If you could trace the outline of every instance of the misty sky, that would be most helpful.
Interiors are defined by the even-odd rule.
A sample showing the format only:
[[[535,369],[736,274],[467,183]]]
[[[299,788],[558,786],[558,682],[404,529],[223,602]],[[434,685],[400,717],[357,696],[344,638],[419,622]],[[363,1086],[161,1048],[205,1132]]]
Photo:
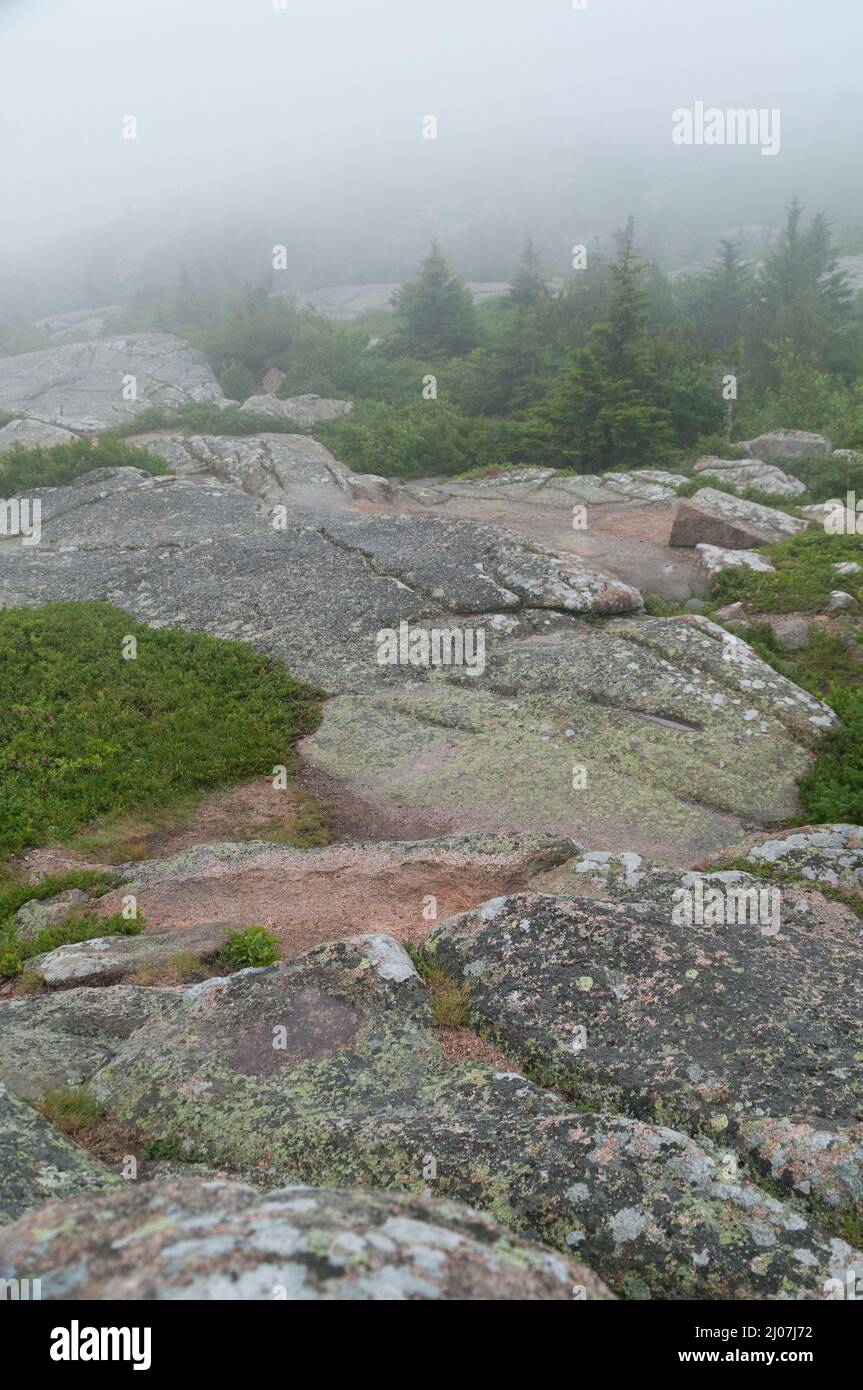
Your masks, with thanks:
[[[3,261],[61,241],[73,252],[87,232],[122,228],[120,244],[176,231],[203,236],[216,225],[254,223],[264,242],[307,237],[331,248],[333,280],[384,273],[404,240],[413,249],[433,232],[456,237],[466,273],[494,272],[496,228],[506,240],[536,230],[553,258],[571,240],[606,234],[632,209],[649,237],[656,218],[671,262],[687,258],[690,224],[715,240],[731,222],[774,221],[792,192],[851,225],[858,221],[863,98],[859,76],[863,7],[857,0],[591,0],[582,12],[568,0],[289,0],[284,11],[256,0],[0,0],[0,139],[6,199],[0,234]],[[713,105],[781,108],[783,149],[776,159],[761,158],[758,149],[678,149],[671,143],[671,112],[698,99]],[[422,141],[421,120],[428,113],[439,117],[439,140]],[[121,120],[131,113],[138,121],[138,140],[121,139]],[[351,245],[359,239],[371,249],[361,257]]]

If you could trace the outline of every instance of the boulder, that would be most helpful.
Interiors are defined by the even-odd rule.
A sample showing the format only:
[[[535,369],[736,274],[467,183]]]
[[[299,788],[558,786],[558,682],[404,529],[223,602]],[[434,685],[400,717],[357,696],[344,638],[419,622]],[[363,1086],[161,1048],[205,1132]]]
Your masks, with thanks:
[[[475,1301],[610,1299],[614,1296],[592,1271],[546,1248],[514,1236],[489,1217],[459,1203],[394,1193],[296,1186],[263,1195],[237,1183],[178,1180],[126,1185],[124,1193],[64,1202],[15,1223],[0,1235],[0,1279],[18,1278],[25,1269],[41,1272],[41,1299],[108,1300]]]
[[[13,916],[13,925],[16,938],[21,941],[32,941],[43,930],[62,924],[74,910],[88,905],[90,901],[89,895],[81,890],[71,889],[44,899],[33,899],[23,904]]]
[[[727,626],[746,626],[750,623],[743,604],[740,600],[716,610],[715,616],[718,621]]]
[[[58,445],[74,442],[78,436],[72,432],[38,420],[21,418],[12,420],[0,430],[0,456],[19,446],[26,449],[39,448],[52,448]]]
[[[832,567],[837,573],[845,577],[852,576],[863,573],[863,567],[855,562],[851,561],[845,561],[841,562],[835,562]]]
[[[754,551],[741,549],[730,549],[701,543],[696,545],[691,580],[691,587],[694,593],[705,593],[714,578],[729,567],[743,567],[758,573],[768,573],[775,572],[775,568],[769,560]]]
[[[172,334],[144,333],[83,343],[74,343],[46,350],[0,359],[0,409],[18,412],[77,431],[96,432],[126,422],[152,406],[177,407],[188,402],[217,402],[223,395],[203,354]],[[125,399],[130,377],[136,380],[136,399]]]
[[[346,509],[351,505],[350,471],[341,466],[324,446],[302,434],[291,435],[269,434],[247,437],[168,434],[144,438],[145,449],[167,462],[179,477],[208,478],[229,484],[264,502],[324,509]]]
[[[712,477],[741,492],[748,488],[778,495],[791,496],[804,494],[806,490],[805,484],[773,465],[756,458],[742,462],[713,457],[705,457],[695,461],[694,473],[708,477]]]
[[[696,1135],[704,1133],[736,1157],[735,1164],[749,1164],[792,1192],[843,1213],[863,1199],[863,1065],[857,1040],[857,1002],[863,983],[863,954],[856,917],[845,908],[829,929],[814,930],[811,915],[794,908],[795,891],[762,879],[684,874],[672,899],[654,892],[648,875],[628,901],[594,901],[537,894],[495,900],[436,928],[424,947],[430,959],[470,989],[471,1019],[491,1039],[588,1110],[617,1111]]]
[[[732,549],[756,548],[794,535],[806,529],[807,522],[790,514],[710,488],[705,488],[679,502],[670,539],[671,546],[695,546],[701,543]]]
[[[295,960],[174,991],[137,990],[167,998],[122,1044],[106,1039],[112,1058],[94,1069],[87,1082],[114,1122],[191,1157],[277,1190],[287,1184],[394,1189],[452,1200],[505,1215],[508,1228],[583,1260],[619,1294],[631,1297],[710,1298],[819,1298],[828,1278],[840,1277],[859,1254],[819,1226],[818,1218],[777,1198],[731,1169],[722,1150],[667,1127],[614,1113],[596,1114],[575,1107],[517,1074],[474,1060],[446,1066],[427,993],[410,960],[392,938],[373,934],[316,948]],[[53,1029],[80,1027],[80,996],[112,996],[110,991],[70,990],[32,1003],[53,1005]],[[0,1003],[0,1068],[3,1060],[10,1004]]]
[[[828,613],[858,609],[860,606],[859,602],[853,595],[841,590],[835,590],[830,593],[825,610]]]
[[[759,457],[763,456],[794,459],[817,455],[826,455],[832,453],[832,443],[828,438],[822,435],[799,430],[785,429],[776,429],[756,438],[741,442],[740,446],[751,456]]]
[[[15,1097],[0,1081],[0,1228],[18,1220],[22,1215],[55,1200],[75,1197],[79,1194],[117,1186],[120,1178],[64,1136],[28,1105]],[[0,1278],[27,1277],[30,1272],[8,1273],[0,1255]]]
[[[711,856],[711,862],[721,863],[731,859],[745,859],[760,872],[775,867],[778,876],[795,878],[806,882],[854,892],[863,890],[863,827],[850,824],[835,823],[777,832],[769,838],[750,839]]]
[[[789,651],[796,651],[801,650],[807,646],[812,639],[812,629],[810,621],[801,615],[789,614],[783,614],[773,615],[767,614],[758,616],[756,621],[768,623],[782,647]]]
[[[275,417],[292,420],[302,429],[309,429],[320,423],[350,414],[353,409],[353,403],[349,401],[323,398],[313,394],[308,394],[286,399],[280,399],[269,393],[250,397],[240,406],[243,412],[271,415]]]
[[[279,368],[275,367],[271,367],[264,376],[261,383],[261,388],[263,393],[269,395],[275,394],[279,389],[286,378],[286,373]]]
[[[27,971],[48,986],[56,987],[85,984],[112,984],[134,975],[141,970],[157,969],[166,965],[181,952],[189,952],[204,961],[214,959],[225,944],[231,927],[227,924],[205,923],[187,927],[183,931],[133,936],[112,936],[92,938],[86,941],[63,945],[51,951],[27,959]]]

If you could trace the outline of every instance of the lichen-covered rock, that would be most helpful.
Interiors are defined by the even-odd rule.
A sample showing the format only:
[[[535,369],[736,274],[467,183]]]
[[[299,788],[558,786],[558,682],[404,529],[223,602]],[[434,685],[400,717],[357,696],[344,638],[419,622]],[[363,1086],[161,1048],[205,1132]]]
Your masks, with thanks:
[[[219,923],[201,923],[186,927],[181,931],[143,935],[95,937],[85,941],[67,944],[28,959],[27,971],[47,986],[56,987],[91,984],[112,984],[135,975],[138,971],[163,967],[180,952],[189,952],[204,961],[213,959],[225,945],[231,926]]]
[[[291,1187],[265,1194],[235,1183],[178,1180],[127,1186],[122,1194],[65,1202],[20,1220],[0,1235],[0,1278],[41,1277],[41,1299],[109,1300],[228,1300],[473,1301],[610,1299],[614,1296],[590,1270],[548,1249],[515,1237],[488,1217],[457,1202],[383,1192]]]
[[[658,470],[639,470],[601,474],[562,475],[556,469],[522,466],[472,479],[441,479],[432,484],[405,484],[405,494],[430,505],[449,499],[478,500],[502,499],[569,511],[575,503],[602,505],[629,502],[664,502],[672,500],[686,479],[685,475]]]
[[[634,852],[587,851],[582,849],[565,862],[536,875],[530,891],[567,897],[586,897],[618,905],[647,903],[669,919],[681,889],[697,890],[700,880],[702,897],[713,886],[723,891],[738,888],[748,895],[750,889],[779,888],[783,922],[819,935],[839,933],[848,940],[863,944],[863,924],[849,905],[824,895],[815,884],[800,879],[789,884],[779,872],[774,880],[766,880],[762,873],[714,867],[703,870],[668,869]]]
[[[830,593],[829,598],[824,611],[830,613],[858,609],[860,606],[859,601],[852,595],[845,591],[839,590],[835,590]]]
[[[294,961],[177,991],[138,991],[169,996],[171,1004],[142,1022],[106,1064],[96,1065],[88,1083],[117,1122],[187,1154],[189,1158],[274,1188],[289,1183],[394,1188],[467,1201],[518,1232],[581,1258],[618,1292],[633,1297],[820,1297],[825,1280],[842,1275],[855,1254],[842,1240],[830,1239],[809,1216],[739,1177],[721,1150],[669,1129],[619,1115],[599,1115],[576,1109],[519,1075],[472,1061],[446,1067],[424,987],[406,953],[389,937],[373,935],[318,948]],[[116,992],[75,990],[49,997],[73,1025],[79,1013],[76,997]],[[0,1005],[0,1035],[4,1032],[7,1006]]]
[[[328,539],[366,557],[376,572],[384,572],[412,588],[418,586],[460,613],[524,607],[557,609],[565,612],[610,614],[637,611],[643,606],[641,596],[629,586],[597,571],[574,555],[561,555],[540,546],[526,547],[494,528],[464,522],[419,516],[339,515],[325,520],[322,530]],[[476,555],[469,583],[463,556],[468,544]]]
[[[173,990],[137,988],[119,985],[109,990],[79,988],[69,993],[33,995],[0,1003],[0,1080],[14,1094],[26,1100],[38,1101],[48,1090],[74,1088],[85,1084],[95,1071],[114,1056],[119,1046],[148,1020],[179,1006],[179,995]]]
[[[23,904],[14,915],[12,920],[15,937],[20,941],[28,941],[34,939],[43,930],[64,923],[72,911],[88,904],[90,899],[87,893],[77,889],[71,889],[43,899],[33,899]]]
[[[179,433],[141,437],[142,448],[167,462],[177,475],[184,477],[209,477],[234,485],[250,495],[267,503],[307,507],[315,506],[323,510],[349,508],[352,497],[351,482],[355,475],[339,463],[323,445],[303,434],[262,434],[255,436],[186,436]]]
[[[406,622],[428,626],[484,628],[490,647],[498,638],[495,616],[516,611],[531,629],[543,616],[639,610],[641,596],[629,586],[600,574],[574,557],[523,545],[495,527],[428,516],[366,516],[333,510],[286,509],[284,527],[275,528],[273,512],[233,486],[184,478],[154,478],[126,470],[111,470],[103,488],[92,473],[79,483],[37,491],[43,502],[41,543],[36,547],[0,547],[0,590],[7,605],[37,604],[57,599],[110,601],[145,621],[244,640],[285,661],[296,676],[329,690],[370,689],[393,680],[416,680],[415,667],[391,668],[380,663],[377,634]],[[333,488],[338,487],[325,463],[320,463]]]
[[[741,447],[749,454],[755,456],[772,456],[791,459],[817,455],[831,454],[832,448],[831,441],[825,436],[800,430],[786,429],[776,429],[758,437],[742,442]]]
[[[775,572],[775,568],[768,559],[754,551],[742,549],[730,549],[701,543],[695,546],[695,558],[690,581],[692,592],[698,594],[706,592],[714,578],[728,568],[743,567],[757,573],[768,573]]]
[[[766,839],[762,837],[729,847],[712,856],[715,863],[744,859],[758,870],[773,869],[778,877],[792,877],[811,883],[852,891],[863,889],[863,826],[837,823],[813,826],[778,832]]]
[[[730,875],[708,878],[688,873],[672,895],[659,895],[644,881],[628,902],[597,902],[534,894],[494,900],[437,928],[426,945],[428,953],[458,979],[472,984],[471,1013],[504,1049],[540,1070],[586,1108],[621,1112],[710,1137],[740,1155],[748,1154],[772,1179],[841,1210],[863,1201],[863,1070],[859,1046],[859,999],[863,990],[863,951],[853,914],[820,923],[778,885]],[[810,1144],[810,1164],[801,1183],[787,1153],[789,1134]]]
[[[707,487],[679,502],[670,539],[670,545],[692,547],[702,543],[733,549],[754,548],[790,537],[806,529],[808,522],[790,514]]]
[[[129,420],[152,406],[175,407],[188,402],[217,402],[223,395],[203,354],[171,334],[143,333],[83,343],[77,342],[37,352],[0,359],[0,409],[18,412],[77,431],[99,431]],[[129,399],[129,378],[136,380],[136,399]]]
[[[807,646],[811,640],[813,631],[811,621],[802,615],[790,614],[760,614],[756,620],[769,625],[781,646],[787,651],[797,651]]]
[[[28,1105],[18,1099],[0,1081],[0,1228],[15,1221],[22,1215],[49,1202],[112,1186],[118,1182],[117,1176],[65,1137]],[[0,1279],[7,1277],[3,1270],[0,1256]]]
[[[801,481],[772,464],[756,458],[745,461],[737,461],[714,457],[703,457],[694,463],[694,472],[705,477],[715,478],[737,491],[743,491],[749,487],[766,493],[790,497],[806,493],[806,486]]]
[[[379,818],[392,806],[392,834],[407,823],[429,834],[480,827],[569,834],[583,843],[630,849],[673,863],[687,862],[742,838],[734,824],[773,823],[798,813],[795,781],[809,764],[807,749],[836,721],[832,712],[767,666],[745,643],[699,616],[685,619],[621,619],[551,643],[513,642],[492,656],[481,681],[440,679],[381,694],[342,696],[328,703],[320,729],[303,746],[308,765],[344,786]]]

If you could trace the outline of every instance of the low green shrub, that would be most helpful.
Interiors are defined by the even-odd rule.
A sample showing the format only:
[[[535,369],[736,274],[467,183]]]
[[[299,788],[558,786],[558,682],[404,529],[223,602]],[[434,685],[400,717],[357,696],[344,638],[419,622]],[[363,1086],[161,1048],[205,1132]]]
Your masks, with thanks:
[[[231,967],[238,970],[250,967],[261,967],[269,965],[279,959],[278,938],[262,926],[251,926],[231,932],[220,954]]]

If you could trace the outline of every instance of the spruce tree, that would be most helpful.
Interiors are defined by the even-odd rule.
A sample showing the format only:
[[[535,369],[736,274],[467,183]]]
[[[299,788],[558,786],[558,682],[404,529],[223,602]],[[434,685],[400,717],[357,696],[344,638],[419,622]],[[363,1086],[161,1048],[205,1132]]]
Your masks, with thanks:
[[[475,308],[470,293],[462,279],[450,270],[436,239],[417,279],[400,287],[393,297],[397,329],[397,340],[400,348],[418,355],[426,354],[463,355],[476,345],[479,335]]]
[[[544,401],[533,414],[533,426],[545,463],[570,465],[584,471],[648,465],[666,455],[672,442],[668,412],[656,404],[658,392],[647,331],[646,294],[637,281],[643,268],[634,251],[631,226],[626,229],[613,270],[613,281],[606,319],[591,328],[586,346],[573,352]]]
[[[548,291],[541,261],[534,247],[532,240],[528,239],[524,246],[509,294],[509,300],[512,305],[524,308],[538,308],[548,299]]]

